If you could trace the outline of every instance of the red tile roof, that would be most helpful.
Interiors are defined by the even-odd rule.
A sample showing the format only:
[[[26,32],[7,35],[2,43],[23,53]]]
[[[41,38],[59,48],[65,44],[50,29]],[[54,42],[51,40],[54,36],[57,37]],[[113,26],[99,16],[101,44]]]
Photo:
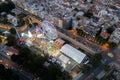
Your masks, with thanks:
[[[111,35],[110,34],[106,32],[102,32],[101,31],[100,36],[106,39],[107,38]]]

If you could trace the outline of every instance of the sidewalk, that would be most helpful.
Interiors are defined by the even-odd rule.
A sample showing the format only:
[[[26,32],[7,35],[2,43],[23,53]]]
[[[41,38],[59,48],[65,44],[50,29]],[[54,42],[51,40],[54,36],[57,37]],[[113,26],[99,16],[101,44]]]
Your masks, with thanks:
[[[76,74],[78,75],[71,80],[77,80],[84,74],[80,72],[81,73]]]

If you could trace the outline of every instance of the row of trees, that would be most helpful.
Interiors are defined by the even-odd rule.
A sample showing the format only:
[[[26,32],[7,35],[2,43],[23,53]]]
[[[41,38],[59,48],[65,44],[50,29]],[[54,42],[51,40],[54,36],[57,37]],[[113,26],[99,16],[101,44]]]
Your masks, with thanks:
[[[85,37],[87,34],[82,30],[77,28],[76,30],[78,34],[79,35],[83,37]]]
[[[12,55],[11,58],[12,60],[22,66],[23,68],[32,73],[35,75],[36,75],[44,80],[69,80],[70,76],[65,72],[62,72],[61,69],[60,65],[53,63],[52,63],[48,61],[48,56],[44,57],[35,55],[35,53],[33,54],[29,48],[25,47],[18,47],[18,49],[20,52],[20,54],[18,55]],[[43,65],[45,62],[48,62],[51,64],[47,67],[46,67]]]
[[[8,35],[7,40],[7,41],[6,45],[9,46],[15,46],[13,47],[17,46],[17,39],[15,35],[12,34]]]
[[[104,37],[98,36],[97,35],[96,40],[97,42],[102,45],[103,44],[107,42],[106,39],[102,38]]]
[[[5,65],[0,64],[0,80],[19,80],[19,76],[14,73],[12,69],[7,69],[3,66]]]
[[[11,1],[6,1],[8,2],[1,3],[0,6],[0,13],[2,12],[6,12],[9,13],[13,8],[14,10],[15,6],[13,2]]]

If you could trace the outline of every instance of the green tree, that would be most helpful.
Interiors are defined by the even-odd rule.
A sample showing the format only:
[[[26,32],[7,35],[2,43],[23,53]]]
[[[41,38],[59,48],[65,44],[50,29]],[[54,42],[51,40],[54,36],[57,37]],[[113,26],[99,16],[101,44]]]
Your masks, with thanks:
[[[15,8],[15,6],[13,2],[11,1],[6,2],[8,3],[4,2],[1,4],[0,5],[0,12],[5,12],[9,13],[11,10]]]
[[[103,44],[107,42],[106,41],[103,37],[99,36],[98,35],[96,39],[99,44]]]
[[[82,30],[77,28],[76,30],[78,34],[79,35],[83,37],[87,36],[86,35],[86,33]]]
[[[7,24],[8,20],[6,15],[2,15],[4,16],[1,16],[0,22],[4,24]]]
[[[117,46],[117,44],[113,42],[108,42],[109,46],[109,48],[113,48]]]
[[[95,77],[95,76],[91,79],[94,80],[100,80]]]
[[[11,34],[15,35],[16,33],[16,29],[14,28],[12,28],[9,30]]]
[[[90,61],[88,62],[94,66],[98,66],[101,62],[102,56],[99,52],[99,54],[96,54],[91,57],[90,56]]]
[[[104,70],[107,72],[111,69],[109,65],[105,64],[104,66]]]
[[[73,19],[71,18],[68,24],[70,30],[71,30],[73,26],[72,27]]]
[[[84,73],[90,70],[91,67],[88,65],[83,65],[80,69],[82,73]]]
[[[111,27],[109,27],[108,29],[107,27],[107,31],[109,34],[113,34],[111,33],[115,30]]]
[[[7,70],[4,66],[5,65],[0,64],[0,80],[19,80],[19,76],[13,73],[15,72],[13,70],[8,68]]]
[[[7,40],[7,44],[5,45],[12,46],[16,46],[17,44],[17,40],[15,35],[10,34],[9,36],[8,34]]]
[[[3,64],[0,64],[0,72],[3,72],[5,68]]]
[[[28,71],[29,71],[37,76],[42,78],[44,80],[69,80],[69,77],[70,79],[68,72],[67,74],[62,72],[61,69],[60,65],[53,63],[49,62],[51,64],[47,67],[46,68],[43,64],[45,63],[43,62],[48,62],[48,57],[47,56],[45,57],[39,56],[35,54],[32,53],[29,49],[30,48],[24,47],[20,47],[17,49],[21,52],[20,53],[19,55],[12,55],[11,59],[19,64],[23,66],[23,68],[24,68]]]

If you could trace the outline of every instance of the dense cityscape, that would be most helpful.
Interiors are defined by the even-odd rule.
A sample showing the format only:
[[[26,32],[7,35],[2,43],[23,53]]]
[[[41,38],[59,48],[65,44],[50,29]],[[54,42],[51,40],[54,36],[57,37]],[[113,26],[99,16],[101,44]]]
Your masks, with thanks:
[[[0,80],[120,80],[120,0],[0,0]]]

